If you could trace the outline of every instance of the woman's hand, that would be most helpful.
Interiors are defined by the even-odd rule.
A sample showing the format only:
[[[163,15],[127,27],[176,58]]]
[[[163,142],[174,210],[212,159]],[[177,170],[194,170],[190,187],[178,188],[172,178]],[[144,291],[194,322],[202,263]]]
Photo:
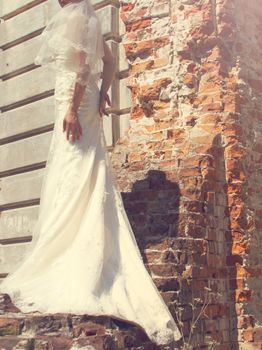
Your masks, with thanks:
[[[108,94],[106,93],[100,92],[99,110],[100,116],[101,118],[103,115],[104,114],[109,115],[107,111],[106,113],[106,103],[110,106],[111,106],[111,102]]]
[[[66,131],[66,139],[69,140],[69,136],[73,137],[71,138],[72,142],[75,142],[75,139],[80,139],[80,135],[82,135],[82,128],[78,119],[78,117],[76,111],[69,109],[68,110],[63,120],[63,132]]]

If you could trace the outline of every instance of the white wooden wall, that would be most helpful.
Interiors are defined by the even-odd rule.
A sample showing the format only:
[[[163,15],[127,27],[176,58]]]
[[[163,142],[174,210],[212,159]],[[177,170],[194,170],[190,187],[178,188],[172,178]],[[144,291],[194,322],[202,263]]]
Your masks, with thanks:
[[[60,9],[57,0],[0,0],[0,118],[0,280],[15,269],[20,260],[24,256],[32,238],[32,229],[38,217],[39,199],[45,163],[53,130],[54,116],[54,81],[53,76],[42,67],[36,67],[33,62],[40,44],[39,36],[50,18]],[[118,58],[118,72],[110,90],[112,104],[111,115],[103,118],[104,128],[108,150],[111,151],[118,139],[129,128],[130,93],[125,84],[127,75],[128,65],[124,57],[121,41],[123,26],[119,17],[119,5],[118,0],[93,0],[93,4],[102,22],[103,33],[113,52]]]

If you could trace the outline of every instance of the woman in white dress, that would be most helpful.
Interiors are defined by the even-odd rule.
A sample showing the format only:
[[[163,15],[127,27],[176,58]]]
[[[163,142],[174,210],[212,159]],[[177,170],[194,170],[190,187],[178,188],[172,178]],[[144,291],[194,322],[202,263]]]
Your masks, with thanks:
[[[110,104],[107,92],[111,84],[115,70],[115,60],[101,33],[101,25],[89,0],[59,0],[61,8],[48,24],[42,34],[42,44],[34,63],[53,69],[56,73],[55,94],[55,123],[45,170],[40,197],[39,216],[33,231],[33,238],[24,257],[18,267],[6,277],[0,286],[0,292],[9,294],[14,304],[23,312],[58,313],[56,312],[96,315],[111,315],[120,319],[136,323],[143,328],[151,340],[157,344],[172,344],[181,338],[181,334],[168,308],[145,266],[123,205],[122,199],[107,151],[103,130],[102,117],[105,112],[106,103]],[[102,83],[99,90],[97,83],[102,71]]]

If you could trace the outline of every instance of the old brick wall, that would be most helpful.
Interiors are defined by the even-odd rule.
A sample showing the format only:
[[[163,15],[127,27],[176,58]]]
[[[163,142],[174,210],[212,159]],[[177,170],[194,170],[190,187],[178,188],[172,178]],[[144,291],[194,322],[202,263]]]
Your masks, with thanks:
[[[260,349],[262,342],[262,266],[261,220],[262,208],[261,194],[262,130],[261,124],[262,64],[261,26],[262,8],[258,1],[230,0],[121,0],[121,16],[125,29],[122,40],[129,65],[128,85],[132,94],[132,103],[129,128],[124,136],[119,139],[111,158],[118,177],[126,209],[147,267],[175,317],[176,301],[182,309],[183,332],[187,338],[190,332],[190,321],[201,308],[201,303],[193,312],[190,304],[196,297],[205,298],[209,287],[213,293],[209,304],[194,331],[193,341],[194,347],[205,346],[211,341],[217,341],[217,349]]]

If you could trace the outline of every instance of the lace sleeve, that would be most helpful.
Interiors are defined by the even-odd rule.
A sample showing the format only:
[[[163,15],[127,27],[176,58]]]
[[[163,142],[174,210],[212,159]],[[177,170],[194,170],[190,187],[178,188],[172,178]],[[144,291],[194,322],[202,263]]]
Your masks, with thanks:
[[[70,58],[70,59],[66,57],[63,62],[64,67],[63,68],[67,69],[76,73],[76,76],[75,81],[82,85],[86,85],[88,81],[89,76],[91,72],[91,64],[93,63],[89,63],[87,55],[84,51],[76,51]]]
[[[95,74],[102,71],[101,59],[104,55],[103,37],[100,22],[95,12],[85,8],[84,4],[79,4],[70,6],[58,13],[50,22],[42,33],[44,39],[41,47],[35,59],[35,64],[43,64],[55,61],[55,57],[59,56],[63,58],[55,68],[58,69],[68,70],[77,74],[76,80],[81,84],[85,84],[90,73]]]
[[[76,80],[79,84],[86,85],[89,74],[94,71],[95,65],[98,58],[97,55],[97,48],[99,36],[98,35],[99,26],[95,18],[90,18],[88,22],[85,17],[81,15],[77,15],[73,14],[68,20],[67,24],[64,29],[64,34],[59,44],[58,48],[59,52],[63,54],[64,60],[60,62],[65,66],[59,67],[77,73]]]

